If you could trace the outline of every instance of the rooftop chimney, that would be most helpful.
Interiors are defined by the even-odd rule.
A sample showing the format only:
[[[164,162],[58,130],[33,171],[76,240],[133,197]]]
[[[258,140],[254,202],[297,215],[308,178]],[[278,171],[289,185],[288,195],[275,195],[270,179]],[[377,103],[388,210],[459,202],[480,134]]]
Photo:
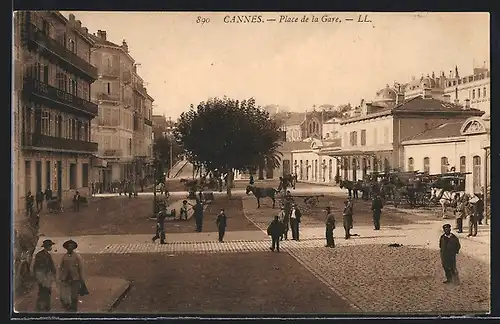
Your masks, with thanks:
[[[425,99],[431,99],[432,97],[431,89],[429,88],[423,88],[422,94],[422,98]]]
[[[122,44],[122,49],[127,53],[129,52],[128,47],[128,45],[125,39],[123,39]]]
[[[449,94],[445,94],[444,96],[443,94],[443,101],[445,102],[449,102],[447,103],[451,102],[451,96]]]
[[[83,31],[87,36],[88,32],[88,28],[84,27],[83,30]]]
[[[97,35],[97,36],[103,40],[106,40],[106,31],[104,30],[98,30]]]
[[[75,15],[73,14],[69,14],[69,21],[74,21],[75,19]]]
[[[404,93],[399,92],[398,94],[397,92],[396,99],[396,105],[398,105],[404,102],[405,95],[404,94]]]
[[[470,106],[470,99],[466,99],[465,102],[465,103],[464,109],[468,109],[472,108]]]
[[[76,27],[79,31],[81,28],[81,21],[80,20],[76,20]]]

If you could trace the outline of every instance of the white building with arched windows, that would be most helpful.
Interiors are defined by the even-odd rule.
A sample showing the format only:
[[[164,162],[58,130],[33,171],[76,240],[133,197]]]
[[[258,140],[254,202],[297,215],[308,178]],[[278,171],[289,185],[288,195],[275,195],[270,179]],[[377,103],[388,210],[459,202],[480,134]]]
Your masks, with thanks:
[[[488,115],[484,117],[471,117],[464,122],[456,121],[451,121],[429,130],[425,131],[409,140],[402,142],[404,148],[405,166],[406,171],[421,171],[436,174],[450,172],[453,168],[457,172],[471,172],[466,177],[466,191],[470,193],[482,193],[485,187],[489,185],[490,173],[489,145],[490,141],[490,119]]]

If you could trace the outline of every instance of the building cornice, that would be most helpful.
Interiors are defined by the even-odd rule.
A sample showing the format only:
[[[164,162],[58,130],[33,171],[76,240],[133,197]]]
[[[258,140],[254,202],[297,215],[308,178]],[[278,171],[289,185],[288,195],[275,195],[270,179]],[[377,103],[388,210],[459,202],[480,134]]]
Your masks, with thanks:
[[[401,143],[403,146],[408,145],[412,145],[431,144],[437,144],[441,143],[446,144],[446,143],[465,142],[467,137],[463,136],[456,136],[454,137],[433,138],[432,139],[412,140],[404,141]]]

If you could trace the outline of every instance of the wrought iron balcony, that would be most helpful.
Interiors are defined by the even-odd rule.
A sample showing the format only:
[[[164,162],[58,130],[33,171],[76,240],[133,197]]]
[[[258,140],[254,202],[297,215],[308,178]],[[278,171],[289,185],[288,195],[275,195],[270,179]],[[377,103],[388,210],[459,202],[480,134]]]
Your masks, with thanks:
[[[48,85],[48,84],[38,80],[27,77],[25,77],[23,91],[26,95],[30,95],[49,102],[49,104],[57,104],[65,108],[74,110],[95,116],[98,114],[98,105],[52,86]]]
[[[36,26],[30,23],[25,25],[26,31],[25,36],[28,44],[36,47],[40,50],[42,55],[46,53],[53,56],[60,61],[61,65],[64,65],[77,74],[92,82],[97,79],[97,68],[92,65],[84,59],[79,56],[68,49],[62,44],[45,33]]]
[[[152,121],[146,118],[144,118],[144,124],[151,126],[153,126]]]
[[[71,139],[67,139],[63,138],[50,136],[34,133],[27,133],[29,132],[23,134],[23,147],[26,149],[52,151],[74,153],[95,153],[98,149],[98,143],[93,142],[89,142]]]
[[[109,101],[120,101],[120,95],[118,94],[113,94],[101,93],[97,93],[97,98],[98,100]]]

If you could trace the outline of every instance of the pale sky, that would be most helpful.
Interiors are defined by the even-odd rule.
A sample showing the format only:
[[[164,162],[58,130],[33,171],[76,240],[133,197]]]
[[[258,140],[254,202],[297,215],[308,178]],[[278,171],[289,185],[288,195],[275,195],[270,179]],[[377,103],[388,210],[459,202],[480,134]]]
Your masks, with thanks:
[[[406,13],[368,14],[369,23],[358,23],[358,13],[328,13],[343,19],[341,23],[321,22],[322,13],[262,13],[264,23],[223,23],[226,15],[252,15],[253,13],[96,12],[72,12],[91,33],[106,29],[108,40],[119,44],[126,38],[130,53],[141,66],[137,70],[147,84],[148,93],[154,98],[154,114],[164,114],[175,119],[192,104],[196,104],[211,97],[226,95],[239,100],[254,97],[259,105],[275,104],[288,107],[293,111],[311,110],[313,105],[350,103],[355,106],[363,99],[370,100],[378,90],[395,81],[408,82],[411,78],[444,71],[446,75],[457,65],[462,76],[472,73],[473,63],[479,66],[485,61],[489,62],[489,13]],[[299,18],[309,16],[309,22],[279,23],[280,15]],[[209,18],[210,23],[196,24],[197,16]],[[316,23],[310,22],[313,15],[321,20]],[[350,22],[344,19],[353,17],[354,21]],[[62,12],[67,17],[70,12]],[[277,18],[273,22],[266,19]]]

